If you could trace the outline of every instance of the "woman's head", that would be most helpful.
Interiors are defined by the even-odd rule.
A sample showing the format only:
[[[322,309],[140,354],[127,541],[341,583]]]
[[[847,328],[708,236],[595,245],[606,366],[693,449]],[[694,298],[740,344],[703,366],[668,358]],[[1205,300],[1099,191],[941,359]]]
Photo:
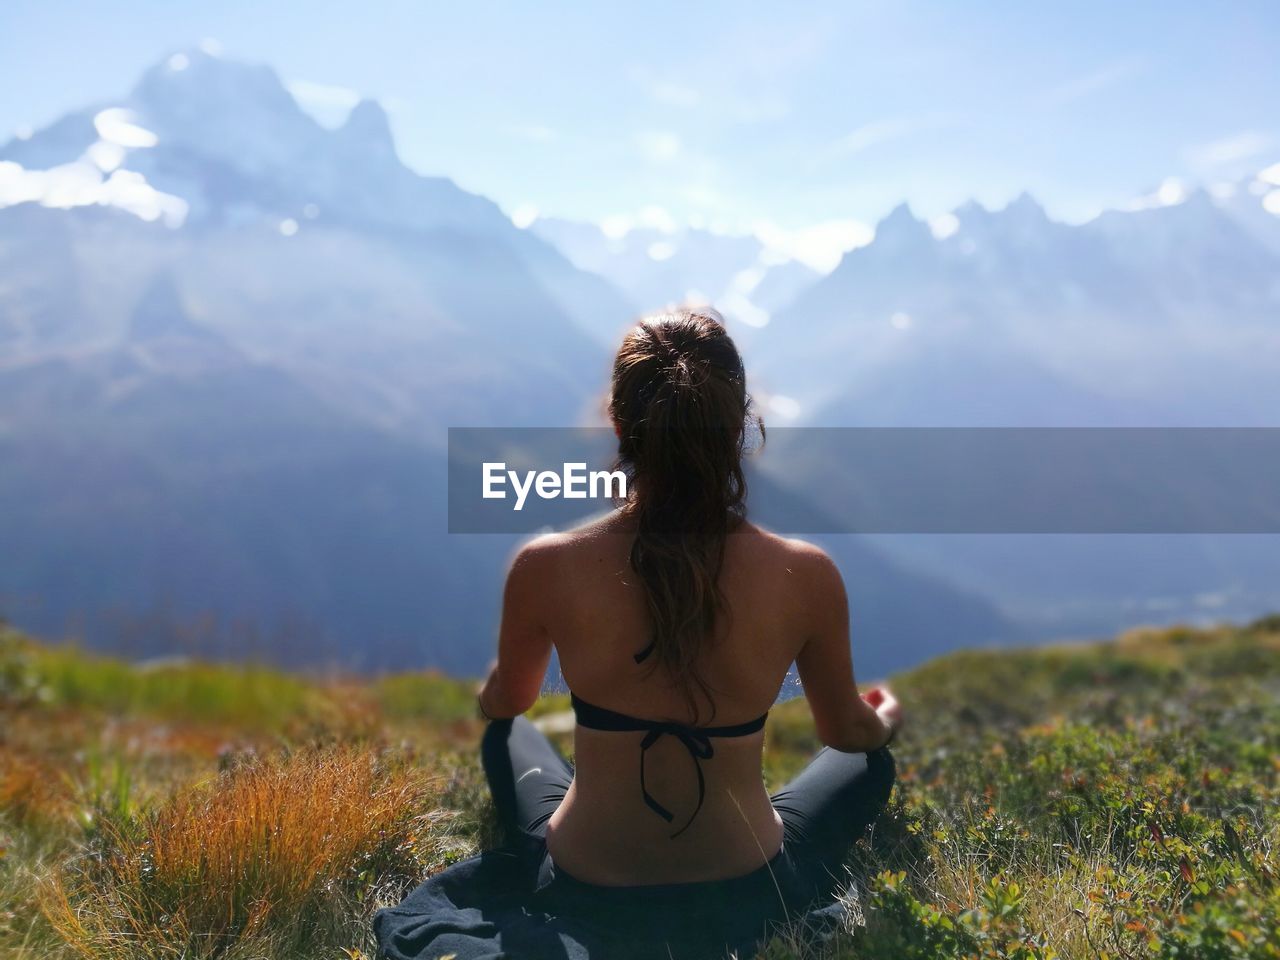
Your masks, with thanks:
[[[627,334],[615,358],[609,409],[619,436],[619,466],[628,473],[630,497],[624,509],[635,516],[637,532],[630,559],[645,588],[656,661],[679,683],[696,715],[699,705],[695,689],[710,699],[710,691],[697,671],[697,657],[710,640],[724,606],[718,583],[727,534],[745,517],[746,480],[741,466],[748,425],[760,422],[751,416],[742,359],[716,312],[708,309],[680,309],[645,317]]]

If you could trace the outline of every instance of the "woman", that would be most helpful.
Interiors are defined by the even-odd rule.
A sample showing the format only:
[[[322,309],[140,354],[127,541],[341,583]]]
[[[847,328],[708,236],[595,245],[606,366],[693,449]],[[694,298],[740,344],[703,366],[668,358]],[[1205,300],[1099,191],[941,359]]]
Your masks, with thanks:
[[[643,319],[626,337],[614,362],[610,413],[619,443],[619,462],[630,478],[626,503],[604,518],[566,533],[539,537],[518,552],[506,581],[497,659],[479,693],[480,710],[492,720],[483,738],[483,762],[500,819],[508,835],[536,854],[539,890],[571,889],[590,903],[624,903],[660,890],[689,905],[718,901],[732,912],[793,913],[836,889],[849,848],[885,804],[893,779],[893,761],[885,748],[902,720],[899,705],[884,687],[859,696],[851,665],[847,600],[839,571],[821,548],[768,533],[745,520],[744,439],[751,421],[742,360],[722,324],[711,311],[680,310]],[[793,782],[770,797],[762,781],[763,720],[795,663],[824,748]],[[536,701],[554,648],[577,713],[573,769],[522,715]]]

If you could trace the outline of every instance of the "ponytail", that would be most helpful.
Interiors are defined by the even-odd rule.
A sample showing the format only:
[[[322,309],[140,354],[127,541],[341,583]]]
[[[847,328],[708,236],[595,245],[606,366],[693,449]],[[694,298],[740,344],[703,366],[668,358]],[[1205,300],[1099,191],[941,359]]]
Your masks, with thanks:
[[[628,473],[630,497],[623,509],[635,517],[637,528],[629,559],[643,586],[650,625],[650,646],[654,667],[665,671],[676,683],[696,720],[702,696],[716,713],[712,692],[699,670],[699,657],[713,638],[718,616],[727,612],[719,583],[727,536],[745,517],[746,484],[742,460],[749,405],[741,356],[714,311],[680,310],[643,319],[626,337],[615,359],[610,412],[619,430],[618,468]]]

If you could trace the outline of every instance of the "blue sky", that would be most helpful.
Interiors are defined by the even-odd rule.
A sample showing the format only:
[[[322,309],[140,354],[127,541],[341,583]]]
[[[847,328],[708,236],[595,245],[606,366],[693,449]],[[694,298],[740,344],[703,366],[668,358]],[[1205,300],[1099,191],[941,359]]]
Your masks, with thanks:
[[[995,207],[1027,188],[1059,218],[1078,220],[1152,190],[1169,175],[1202,182],[1238,177],[1280,159],[1280,3],[1154,3],[903,2],[634,4],[369,2],[121,0],[115,3],[6,0],[0,10],[0,137],[127,91],[145,66],[210,37],[230,56],[271,63],[312,110],[333,121],[361,94],[378,98],[389,108],[402,157],[417,170],[446,175],[516,211],[594,220],[694,222],[731,230],[841,228],[874,221],[904,198],[922,215],[937,216],[972,196]]]

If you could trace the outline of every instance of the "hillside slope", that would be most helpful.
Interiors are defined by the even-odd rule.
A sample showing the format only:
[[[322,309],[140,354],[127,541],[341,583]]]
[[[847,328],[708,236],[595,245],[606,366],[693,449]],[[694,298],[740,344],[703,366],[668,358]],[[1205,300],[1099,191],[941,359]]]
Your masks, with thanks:
[[[493,841],[490,813],[474,750],[479,733],[468,685],[429,674],[400,674],[363,682],[169,660],[139,666],[39,644],[6,629],[0,633],[0,955],[18,958],[84,957],[359,958],[372,953],[367,918],[428,874]],[[911,720],[895,748],[902,777],[891,809],[850,860],[857,895],[850,934],[822,958],[1276,957],[1280,906],[1280,616],[1242,627],[1134,631],[1112,642],[1031,650],[957,653],[894,678]],[[769,720],[764,772],[774,786],[797,770],[817,744],[803,699],[777,705]],[[760,956],[776,959],[801,956],[783,933]],[[548,697],[534,713],[563,711],[563,698]]]

